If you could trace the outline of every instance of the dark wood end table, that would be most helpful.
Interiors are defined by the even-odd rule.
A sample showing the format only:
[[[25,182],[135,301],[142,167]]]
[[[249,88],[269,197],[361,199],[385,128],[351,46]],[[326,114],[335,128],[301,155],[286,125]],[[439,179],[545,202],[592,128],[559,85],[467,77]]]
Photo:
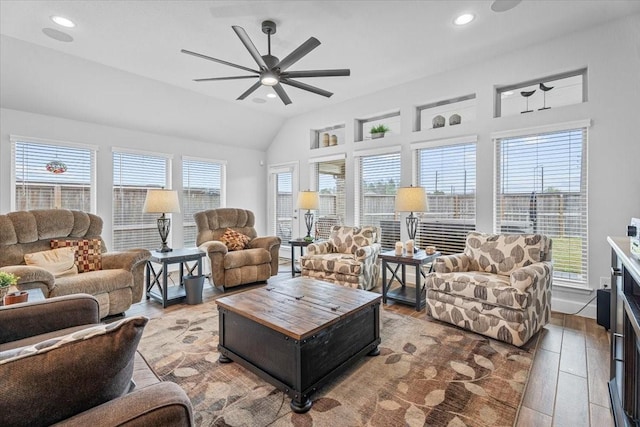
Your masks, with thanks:
[[[415,306],[416,311],[420,311],[426,304],[425,292],[420,280],[427,276],[422,268],[426,264],[435,262],[433,261],[442,254],[438,251],[428,256],[424,250],[420,250],[412,255],[397,256],[393,250],[391,251],[382,252],[379,256],[382,262],[382,301],[386,304],[388,298],[396,301]],[[414,266],[415,270],[416,282],[415,287],[407,284],[406,267]],[[395,279],[400,285],[400,287],[392,290],[390,289]],[[387,282],[387,271],[391,272],[391,276]],[[388,264],[396,264],[394,269]],[[398,276],[398,269],[402,270]]]
[[[151,257],[147,263],[146,270],[146,299],[152,298],[162,303],[164,309],[171,304],[179,302],[186,298],[186,293],[182,282],[185,272],[189,274],[193,274],[197,267],[197,275],[202,275],[202,260],[206,253],[196,248],[182,248],[167,252],[151,251]],[[168,268],[170,264],[176,264],[180,263],[180,285],[169,288],[168,283],[168,279],[169,273]],[[159,269],[154,268],[154,264],[161,264]],[[196,262],[190,267],[188,262]]]
[[[318,243],[319,241],[314,240],[308,241],[303,238],[293,239],[288,241],[291,247],[291,267],[292,277],[296,277],[296,274],[301,274],[301,270],[297,269],[295,266],[295,248],[298,247],[300,248],[300,256],[302,257],[304,254],[304,248],[313,243]]]

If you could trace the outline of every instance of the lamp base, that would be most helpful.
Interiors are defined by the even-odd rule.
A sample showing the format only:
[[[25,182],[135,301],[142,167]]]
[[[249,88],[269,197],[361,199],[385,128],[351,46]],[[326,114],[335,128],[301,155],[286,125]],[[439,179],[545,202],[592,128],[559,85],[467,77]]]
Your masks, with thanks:
[[[167,244],[167,239],[169,234],[170,228],[170,219],[165,217],[164,212],[161,217],[157,221],[157,225],[161,239],[162,247],[157,251],[162,253],[171,252],[172,250]]]
[[[162,247],[160,249],[156,250],[161,253],[164,253],[173,251],[173,249],[169,247],[168,247],[166,243],[164,243]]]

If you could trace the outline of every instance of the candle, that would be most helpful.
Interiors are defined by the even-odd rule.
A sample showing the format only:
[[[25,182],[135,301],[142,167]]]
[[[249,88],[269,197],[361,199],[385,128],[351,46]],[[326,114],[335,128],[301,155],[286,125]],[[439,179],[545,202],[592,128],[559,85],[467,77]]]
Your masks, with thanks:
[[[414,240],[408,240],[406,243],[406,250],[408,255],[413,255],[414,251]]]
[[[401,256],[403,252],[403,243],[401,242],[396,242],[395,247],[395,255],[397,256]]]

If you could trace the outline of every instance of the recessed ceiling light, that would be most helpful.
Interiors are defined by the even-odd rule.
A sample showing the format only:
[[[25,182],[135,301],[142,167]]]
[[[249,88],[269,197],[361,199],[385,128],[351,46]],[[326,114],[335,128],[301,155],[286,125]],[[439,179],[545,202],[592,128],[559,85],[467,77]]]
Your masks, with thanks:
[[[272,93],[269,93],[265,96],[268,98],[276,98],[276,94]]]
[[[507,97],[513,95],[514,92],[512,91],[506,91],[502,93],[502,96]]]
[[[74,22],[67,18],[60,16],[51,16],[51,20],[55,23],[66,28],[73,28],[77,25]]]
[[[44,28],[43,27],[42,32],[49,37],[55,40],[63,42],[71,42],[74,40],[73,37],[63,32],[53,28]]]
[[[262,104],[268,102],[265,99],[256,97],[252,99],[253,102],[258,104]]]
[[[459,15],[454,21],[454,24],[460,26],[465,25],[471,22],[475,19],[475,15],[468,13],[467,13]]]

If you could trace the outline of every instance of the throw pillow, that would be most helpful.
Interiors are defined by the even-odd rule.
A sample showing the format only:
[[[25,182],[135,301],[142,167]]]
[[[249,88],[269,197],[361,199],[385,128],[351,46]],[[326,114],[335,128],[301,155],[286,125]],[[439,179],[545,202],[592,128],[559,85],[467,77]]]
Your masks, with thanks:
[[[3,409],[0,419],[3,425],[51,425],[125,394],[130,390],[136,349],[148,319],[142,316],[127,318],[113,323],[91,327],[57,338],[47,340],[31,346],[0,353],[0,377],[2,381],[0,392]],[[9,357],[4,358],[6,352]]]
[[[62,247],[62,248],[32,253],[24,255],[25,264],[36,266],[43,268],[51,273],[56,277],[78,274],[78,269],[75,263],[75,250],[71,247]]]
[[[220,241],[224,243],[230,251],[242,250],[246,247],[250,240],[249,237],[229,228],[227,228],[224,234],[221,236]]]
[[[101,239],[69,240],[59,240],[55,239],[50,242],[52,248],[69,247],[74,247],[76,257],[75,262],[80,273],[91,271],[102,270],[101,245]]]

